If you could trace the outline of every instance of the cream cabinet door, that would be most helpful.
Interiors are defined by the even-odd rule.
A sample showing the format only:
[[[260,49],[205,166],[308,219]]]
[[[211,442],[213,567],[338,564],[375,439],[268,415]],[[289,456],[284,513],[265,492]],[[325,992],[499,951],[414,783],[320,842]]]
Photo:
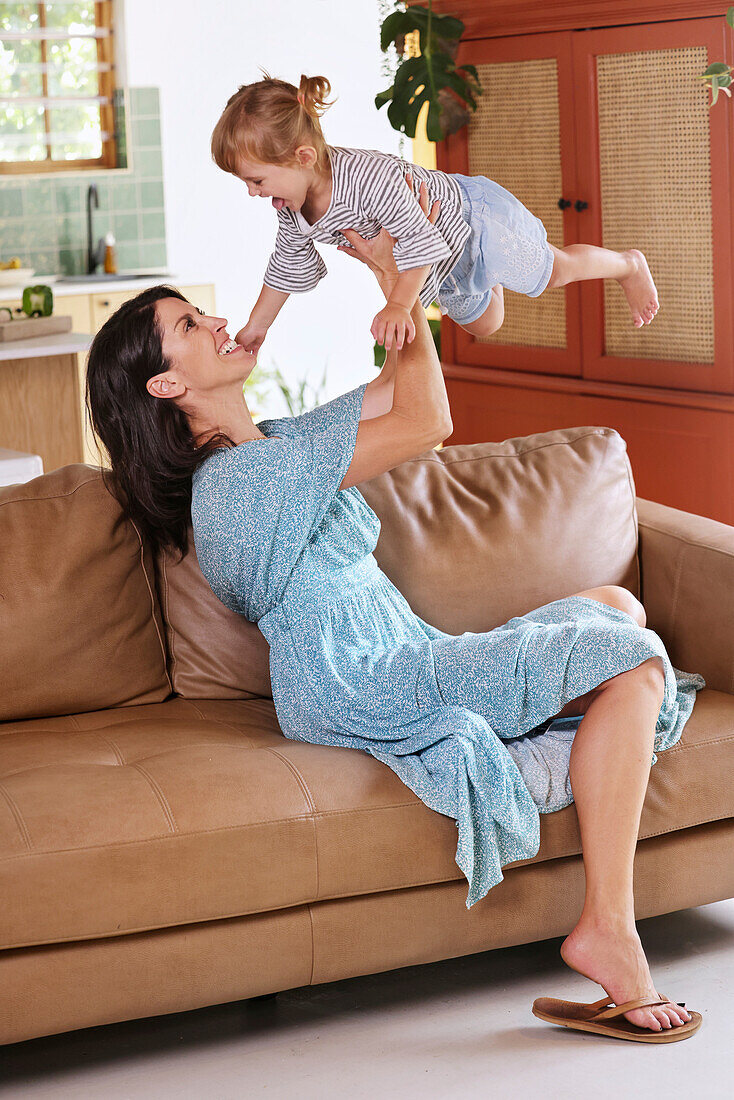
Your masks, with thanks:
[[[90,296],[92,325],[91,332],[96,333],[110,316],[123,304],[141,292],[137,289],[126,291],[102,292]],[[214,285],[198,284],[178,287],[182,293],[195,305],[201,307],[207,314],[213,314],[215,307]]]
[[[107,291],[90,295],[92,333],[96,333],[113,313],[124,303],[138,294],[139,290],[132,291]]]
[[[183,286],[179,288],[184,295],[196,306],[202,309],[207,315],[214,316],[216,311],[214,285],[194,285],[192,286]]]

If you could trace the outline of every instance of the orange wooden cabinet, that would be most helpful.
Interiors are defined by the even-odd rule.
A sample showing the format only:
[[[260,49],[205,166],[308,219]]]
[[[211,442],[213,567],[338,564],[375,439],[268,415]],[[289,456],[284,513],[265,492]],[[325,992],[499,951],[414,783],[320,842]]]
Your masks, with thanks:
[[[593,281],[547,290],[536,300],[505,291],[505,322],[490,338],[476,340],[444,317],[441,348],[455,427],[449,442],[472,442],[584,424],[611,425],[626,439],[639,495],[734,524],[734,330],[732,103],[725,96],[710,110],[710,93],[697,77],[715,59],[732,64],[732,36],[722,16],[703,3],[639,5],[634,9],[624,3],[566,4],[543,17],[539,5],[502,3],[506,25],[522,32],[502,35],[495,7],[458,0],[449,7],[468,24],[459,59],[477,65],[485,92],[468,126],[438,146],[438,167],[450,172],[488,175],[514,194],[545,223],[549,240],[559,248],[582,241],[620,250],[636,246],[647,254],[662,304],[653,324],[635,330],[622,289],[613,281]],[[536,8],[535,25],[562,27],[533,34],[528,7]],[[694,18],[663,18],[686,11]]]

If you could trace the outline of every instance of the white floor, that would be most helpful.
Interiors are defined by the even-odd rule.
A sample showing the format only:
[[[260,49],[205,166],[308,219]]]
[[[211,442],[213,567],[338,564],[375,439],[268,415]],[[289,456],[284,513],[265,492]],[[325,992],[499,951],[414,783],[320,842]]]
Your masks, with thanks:
[[[639,929],[659,989],[703,1013],[704,1023],[698,1034],[684,1042],[659,1047],[608,1040],[545,1025],[530,1014],[533,997],[547,995],[590,1001],[602,996],[601,989],[565,968],[558,953],[559,939],[283,993],[273,1000],[254,1004],[242,1002],[44,1038],[0,1048],[0,1093],[3,1097],[68,1098],[237,1100],[251,1095],[308,1100],[343,1097],[353,1100],[510,1097],[519,1090],[531,1097],[596,1100],[685,1096],[700,1100],[734,1097],[734,900],[639,922]]]

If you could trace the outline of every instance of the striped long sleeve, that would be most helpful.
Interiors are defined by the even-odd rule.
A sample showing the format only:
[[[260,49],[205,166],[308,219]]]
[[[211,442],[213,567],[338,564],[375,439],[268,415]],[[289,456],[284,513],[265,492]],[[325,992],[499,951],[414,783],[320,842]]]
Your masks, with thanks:
[[[397,240],[392,252],[399,272],[428,264],[433,264],[451,257],[452,251],[441,233],[427,218],[405,182],[403,171],[398,162],[385,158],[369,162],[369,178],[362,181],[363,210],[369,214]]]
[[[287,217],[281,217],[286,211],[278,211],[279,226],[274,249],[267,266],[263,281],[269,287],[286,293],[311,291],[327,273],[327,268],[312,239],[302,234]]]
[[[394,155],[377,151],[327,146],[332,172],[332,195],[328,210],[316,221],[310,224],[300,212],[285,207],[277,212],[278,230],[274,249],[267,266],[264,278],[266,285],[286,293],[312,290],[326,273],[326,267],[313,242],[335,245],[349,244],[341,231],[350,227],[366,239],[374,239],[383,227],[396,239],[393,251],[398,272],[430,264],[430,269],[420,293],[421,302],[427,307],[436,298],[440,284],[459,259],[472,229],[463,217],[460,188],[451,175],[411,164]],[[412,172],[414,191],[417,196],[421,182],[426,183],[430,208],[436,198],[440,200],[438,217],[434,225],[426,217],[405,182],[405,173]]]

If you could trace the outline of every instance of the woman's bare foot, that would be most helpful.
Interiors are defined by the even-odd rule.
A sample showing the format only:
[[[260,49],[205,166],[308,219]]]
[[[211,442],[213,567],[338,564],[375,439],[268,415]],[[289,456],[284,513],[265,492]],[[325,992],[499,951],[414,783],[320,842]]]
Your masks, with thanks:
[[[659,307],[657,292],[645,256],[638,249],[629,249],[622,254],[630,261],[631,270],[630,274],[618,280],[626,296],[632,314],[635,327],[641,327],[645,323],[649,324],[657,312]]]
[[[616,1005],[643,996],[659,997],[652,980],[648,964],[638,935],[634,925],[603,923],[582,916],[578,924],[562,944],[560,950],[563,961],[573,969],[601,985]],[[687,1010],[671,1002],[659,1007],[640,1009],[625,1013],[625,1018],[637,1026],[657,1031],[678,1026],[691,1019]]]

